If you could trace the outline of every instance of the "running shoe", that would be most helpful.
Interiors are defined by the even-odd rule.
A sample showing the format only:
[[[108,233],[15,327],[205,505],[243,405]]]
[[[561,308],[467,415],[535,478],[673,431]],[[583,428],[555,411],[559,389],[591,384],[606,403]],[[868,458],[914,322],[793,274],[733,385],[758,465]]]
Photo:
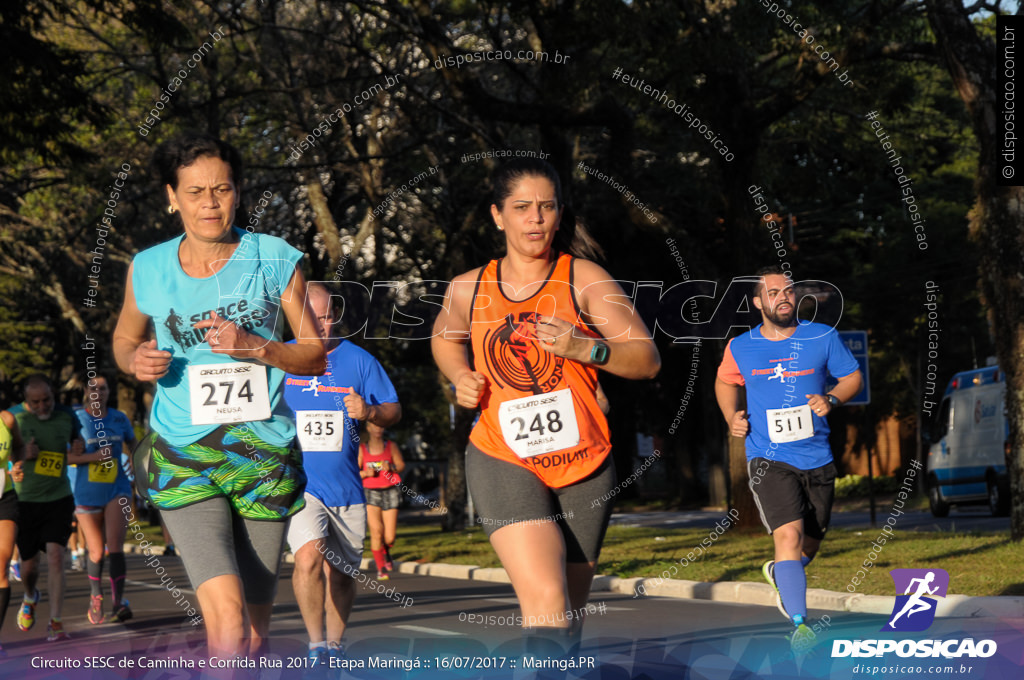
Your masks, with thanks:
[[[343,671],[345,667],[345,660],[348,658],[342,645],[338,642],[328,642],[328,660],[327,662],[328,676],[334,678],[341,678],[348,677]]]
[[[34,610],[40,599],[40,594],[37,588],[35,592],[34,600],[30,601],[23,600],[22,605],[18,612],[17,621],[18,628],[22,631],[28,631],[34,626],[35,622]]]
[[[302,676],[306,680],[324,680],[329,677],[329,669],[330,665],[328,648],[323,647],[314,648],[309,650],[305,669]]]
[[[125,622],[133,617],[133,613],[129,607],[129,603],[126,599],[122,604],[116,607],[110,617],[112,621],[119,622]]]
[[[88,611],[88,619],[90,623],[95,625],[102,623],[104,619],[102,601],[103,600],[102,595],[95,595],[90,597],[90,607]]]
[[[765,562],[762,568],[762,573],[767,582],[773,587],[776,593],[776,604],[779,611],[785,616],[787,620],[792,620],[790,616],[783,606],[780,592],[774,578],[774,569],[775,563],[774,559],[769,561]]]
[[[807,653],[815,647],[818,641],[817,636],[805,623],[800,623],[796,628],[790,637],[790,644],[792,652],[796,655],[802,655]]]
[[[394,570],[392,559],[389,548],[386,544],[384,548],[386,560],[385,565],[388,571],[390,572]]]
[[[386,568],[379,570],[377,576],[377,580],[380,581],[390,580],[389,570]]]
[[[328,649],[323,647],[319,647],[314,649],[310,649],[308,654],[307,669],[310,670],[319,669],[328,667],[329,663],[328,659],[329,655]]]
[[[14,581],[21,582],[20,565],[20,560],[12,560],[10,564],[9,571],[9,578]]]
[[[80,556],[73,551],[71,554],[71,571],[82,571],[83,569]]]
[[[48,630],[47,641],[52,642],[61,641],[70,639],[70,637],[63,629],[62,621],[51,619],[48,625]]]

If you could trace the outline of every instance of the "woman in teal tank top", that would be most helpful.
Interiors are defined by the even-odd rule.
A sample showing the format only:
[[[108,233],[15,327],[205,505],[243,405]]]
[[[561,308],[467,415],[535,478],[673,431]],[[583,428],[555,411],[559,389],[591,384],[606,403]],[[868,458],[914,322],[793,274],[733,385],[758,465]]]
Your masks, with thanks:
[[[167,195],[168,212],[180,215],[184,234],[138,254],[129,270],[123,306],[114,335],[114,354],[120,368],[140,380],[157,382],[150,420],[152,430],[135,452],[137,488],[158,508],[175,540],[201,608],[210,655],[225,658],[257,652],[267,636],[288,517],[301,509],[305,480],[298,451],[293,450],[294,421],[282,397],[284,374],[323,375],[326,357],[312,311],[306,302],[306,283],[298,265],[302,254],[278,238],[233,227],[242,176],[240,157],[235,148],[209,135],[191,133],[171,140],[158,147],[154,161]],[[287,322],[297,340],[293,345],[282,342],[280,318]],[[175,600],[188,617],[196,614],[186,597]]]

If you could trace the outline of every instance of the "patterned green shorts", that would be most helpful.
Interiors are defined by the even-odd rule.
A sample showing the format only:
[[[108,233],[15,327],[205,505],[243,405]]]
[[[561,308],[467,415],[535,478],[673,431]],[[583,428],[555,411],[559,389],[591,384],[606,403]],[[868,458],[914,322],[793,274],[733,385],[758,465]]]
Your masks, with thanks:
[[[294,514],[304,507],[303,493],[306,485],[306,477],[301,464],[301,454],[292,448],[271,445],[258,438],[246,425],[222,425],[198,441],[183,447],[173,446],[153,431],[146,436],[133,454],[139,491],[160,510],[173,510],[219,496],[226,497],[236,512],[243,518],[257,520],[281,520]]]

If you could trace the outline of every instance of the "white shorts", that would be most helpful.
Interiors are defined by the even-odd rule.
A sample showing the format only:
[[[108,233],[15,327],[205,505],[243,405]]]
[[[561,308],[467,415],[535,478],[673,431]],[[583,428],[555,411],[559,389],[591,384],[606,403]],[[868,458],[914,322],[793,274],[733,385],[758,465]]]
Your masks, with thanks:
[[[363,550],[363,543],[366,533],[366,504],[332,507],[328,506],[308,492],[304,494],[305,506],[301,511],[291,517],[287,540],[293,555],[306,543],[316,542],[316,548],[330,564],[344,573],[359,569]]]

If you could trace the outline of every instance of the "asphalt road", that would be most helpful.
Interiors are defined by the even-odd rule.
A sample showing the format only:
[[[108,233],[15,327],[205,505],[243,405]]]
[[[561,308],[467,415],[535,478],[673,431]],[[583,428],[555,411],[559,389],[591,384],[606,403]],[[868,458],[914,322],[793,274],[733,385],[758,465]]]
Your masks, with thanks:
[[[823,643],[809,657],[792,658],[785,636],[790,626],[774,608],[754,605],[593,593],[582,646],[572,657],[583,668],[561,672],[546,671],[542,677],[578,677],[608,680],[631,678],[859,678],[851,659],[833,659],[829,651],[832,638],[879,637],[885,616],[814,611]],[[514,596],[509,585],[398,574],[388,584],[409,605],[405,608],[386,596],[361,588],[346,637],[349,658],[358,666],[342,677],[394,679],[419,678],[503,678],[538,677],[525,664]],[[73,639],[58,644],[44,641],[48,602],[40,603],[36,628],[24,634],[14,624],[20,589],[17,583],[0,638],[10,657],[0,664],[0,677],[33,680],[40,678],[142,678],[152,680],[199,677],[204,654],[202,629],[193,627],[142,557],[130,554],[128,595],[136,617],[124,624],[91,625],[87,622],[88,588],[85,575],[70,572],[64,622]],[[291,565],[285,566],[274,612],[270,649],[261,668],[244,670],[237,677],[272,679],[304,677],[305,633],[290,586]],[[942,619],[928,633],[997,638],[1004,649],[1019,649],[1021,636],[1014,623],[988,619]],[[1020,677],[1019,650],[1015,661],[1002,654],[985,661],[984,675],[938,673],[927,677],[987,678]],[[188,583],[178,558],[161,558],[161,563],[179,588]],[[540,662],[561,657],[551,645],[538,651]],[[182,588],[183,594],[194,602],[194,593]]]

